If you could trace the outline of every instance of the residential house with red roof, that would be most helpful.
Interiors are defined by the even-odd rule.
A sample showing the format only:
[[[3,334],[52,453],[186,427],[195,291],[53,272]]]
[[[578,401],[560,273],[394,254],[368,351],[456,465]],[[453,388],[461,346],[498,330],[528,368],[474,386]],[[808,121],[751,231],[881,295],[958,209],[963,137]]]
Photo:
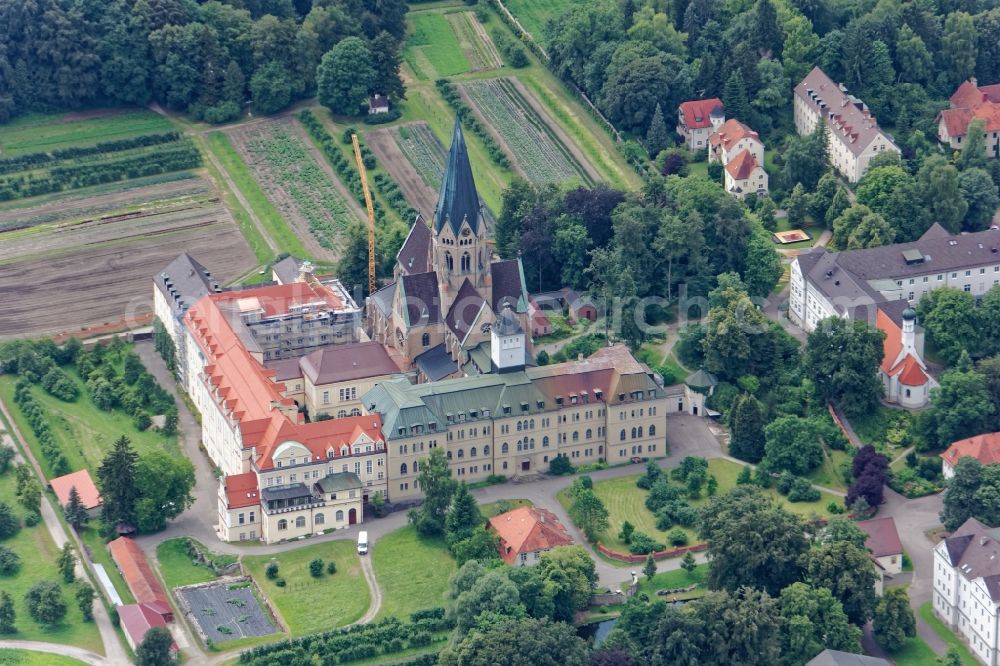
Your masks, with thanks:
[[[954,475],[954,468],[960,458],[965,457],[971,457],[976,459],[983,465],[1000,464],[1000,432],[993,432],[978,435],[953,442],[946,451],[941,454],[942,462],[942,472],[945,479],[951,479]]]
[[[719,129],[725,121],[725,112],[723,102],[718,98],[708,98],[710,99],[693,100],[682,102],[678,108],[678,119],[676,131],[683,139],[685,147],[692,152],[704,150],[709,146],[709,138],[711,134]]]
[[[88,471],[84,469],[49,480],[49,484],[56,495],[60,505],[64,507],[68,504],[71,491],[75,487],[82,504],[92,519],[98,515],[101,505],[101,496]]]
[[[488,529],[497,535],[499,553],[502,560],[512,566],[528,566],[536,564],[540,559],[542,553],[560,546],[570,546],[575,542],[552,511],[531,506],[524,506],[491,518],[488,522]]]
[[[901,153],[889,135],[880,128],[875,117],[863,101],[850,94],[844,84],[836,84],[818,67],[814,67],[794,89],[794,120],[797,132],[804,136],[812,133],[820,122],[826,123],[830,163],[850,182],[857,182],[864,176],[871,159],[887,151]]]
[[[962,83],[949,100],[950,108],[942,111],[938,118],[938,134],[940,141],[947,144],[954,150],[963,150],[967,142],[968,126],[974,120],[982,120],[984,124],[985,147],[987,156],[993,158],[1000,157],[1000,84],[979,86],[977,79],[973,78]]]
[[[768,175],[763,167],[765,150],[758,134],[736,119],[731,118],[709,137],[709,162],[720,162],[724,168],[724,185],[727,192],[736,198],[743,199],[749,194],[766,195],[768,191]]]
[[[867,534],[865,546],[884,571],[890,576],[902,573],[902,563],[903,549],[894,519],[890,516],[856,522],[856,526]]]

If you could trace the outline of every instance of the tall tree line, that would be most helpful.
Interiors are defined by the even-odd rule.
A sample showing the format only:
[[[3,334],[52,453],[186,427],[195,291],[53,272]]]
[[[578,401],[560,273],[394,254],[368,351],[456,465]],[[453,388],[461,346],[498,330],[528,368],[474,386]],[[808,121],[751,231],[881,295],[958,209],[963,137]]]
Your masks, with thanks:
[[[316,70],[322,56],[347,37],[357,37],[371,45],[372,67],[382,79],[372,81],[373,89],[398,97],[403,91],[398,75],[398,50],[405,28],[406,3],[402,0],[234,0],[199,2],[192,0],[0,0],[0,123],[29,111],[49,112],[103,103],[144,105],[153,101],[212,123],[236,118],[252,100],[255,113],[274,113],[295,100],[316,93]]]

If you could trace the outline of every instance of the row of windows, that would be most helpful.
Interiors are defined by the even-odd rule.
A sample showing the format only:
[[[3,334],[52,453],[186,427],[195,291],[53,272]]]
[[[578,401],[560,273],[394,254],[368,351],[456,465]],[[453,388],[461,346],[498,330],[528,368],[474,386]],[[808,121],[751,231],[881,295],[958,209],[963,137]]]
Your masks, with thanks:
[[[323,513],[316,513],[313,520],[314,525],[321,525],[325,524],[325,517]],[[280,519],[277,524],[277,531],[284,531],[288,529],[288,519]],[[306,525],[306,519],[304,516],[300,516],[295,519],[295,528],[304,528]],[[343,510],[337,510],[335,514],[335,522],[343,522],[345,514]]]

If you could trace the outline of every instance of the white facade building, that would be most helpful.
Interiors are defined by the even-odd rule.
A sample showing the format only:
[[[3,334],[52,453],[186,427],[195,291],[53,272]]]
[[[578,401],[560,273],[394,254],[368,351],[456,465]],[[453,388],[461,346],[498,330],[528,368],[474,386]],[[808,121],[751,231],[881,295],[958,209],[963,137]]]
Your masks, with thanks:
[[[1000,530],[988,527],[972,517],[949,537],[938,543],[934,548],[933,597],[933,611],[966,642],[974,655],[984,663],[992,666],[997,663],[998,636],[1000,626]]]

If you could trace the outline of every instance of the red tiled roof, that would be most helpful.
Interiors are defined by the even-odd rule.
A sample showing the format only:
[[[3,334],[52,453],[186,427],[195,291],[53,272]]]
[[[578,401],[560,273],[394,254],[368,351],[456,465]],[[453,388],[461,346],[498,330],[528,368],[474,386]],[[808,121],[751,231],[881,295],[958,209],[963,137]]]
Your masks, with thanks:
[[[884,332],[885,336],[883,343],[883,359],[881,364],[881,368],[885,373],[890,374],[902,349],[902,332],[898,325],[881,309],[878,309],[876,316],[876,328]]]
[[[984,465],[1000,463],[1000,432],[995,432],[975,436],[954,442],[941,456],[947,463],[954,465],[962,457],[974,457]]]
[[[927,382],[928,378],[926,374],[916,359],[913,355],[907,355],[901,364],[897,365],[897,369],[901,367],[899,374],[899,380],[901,384],[908,386],[922,386]]]
[[[721,144],[725,150],[729,150],[731,146],[740,140],[749,137],[759,141],[759,134],[742,123],[735,118],[731,118],[722,125],[717,132],[713,133],[709,138],[710,144],[714,146]]]
[[[980,92],[984,94],[989,101],[996,103],[1000,103],[1000,84],[991,84],[993,85],[981,86],[979,88]]]
[[[242,508],[259,504],[260,500],[256,473],[252,472],[242,473],[243,474],[229,475],[225,477],[225,490],[228,509]]]
[[[982,119],[985,124],[985,131],[990,132],[1000,131],[1000,84],[978,87],[969,81],[962,83],[950,99],[951,108],[942,111],[941,116],[947,132],[950,137],[964,136],[967,132],[969,123],[975,119]]]
[[[865,545],[875,557],[881,557],[902,554],[903,549],[894,520],[891,516],[856,522],[856,525],[868,535]]]
[[[155,627],[166,627],[166,622],[163,617],[147,604],[138,603],[119,606],[116,608],[121,626],[131,640],[132,645],[137,647],[141,644],[149,630]],[[171,651],[177,652],[177,646],[172,643]]]
[[[147,605],[167,620],[172,619],[172,611],[166,593],[153,572],[147,559],[140,548],[133,539],[126,537],[119,537],[107,545],[110,553],[137,602]]]
[[[490,519],[489,524],[499,537],[499,547],[501,558],[509,564],[513,564],[521,553],[528,553],[540,550],[546,550],[565,545],[572,545],[573,540],[555,515],[550,511],[534,507],[521,507]]]
[[[68,505],[71,488],[75,487],[85,508],[89,510],[101,506],[100,494],[87,470],[83,469],[69,474],[52,479],[49,483],[62,506]]]
[[[242,424],[244,447],[257,447],[257,456],[254,462],[258,470],[273,469],[273,456],[279,445],[287,441],[299,442],[309,449],[313,460],[327,459],[327,449],[332,449],[335,457],[339,456],[341,446],[353,444],[363,434],[375,442],[383,442],[381,416],[377,414],[332,419],[303,424],[295,424],[291,422],[277,411],[268,420],[251,422]]]
[[[975,108],[988,100],[981,90],[969,80],[963,82],[949,99],[951,106],[956,109],[965,108]]]
[[[693,129],[706,128],[711,126],[710,114],[717,109],[720,114],[724,111],[724,106],[722,102],[719,98],[711,98],[709,99],[695,100],[682,102],[679,107],[684,119],[684,125],[689,129]]]
[[[725,169],[734,180],[745,180],[749,178],[757,165],[756,161],[748,149],[744,149],[726,164]]]

